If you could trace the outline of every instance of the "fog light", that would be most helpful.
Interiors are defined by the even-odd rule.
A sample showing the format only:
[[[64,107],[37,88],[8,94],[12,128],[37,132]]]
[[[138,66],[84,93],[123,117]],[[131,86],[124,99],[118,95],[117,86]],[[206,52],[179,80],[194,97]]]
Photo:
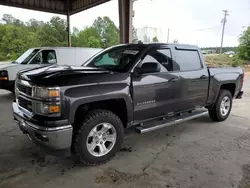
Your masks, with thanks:
[[[60,108],[59,105],[52,105],[54,106],[49,106],[49,113],[59,113],[60,112]]]
[[[36,112],[43,115],[58,114],[60,114],[60,105],[56,105],[52,104],[54,105],[50,104],[38,103],[36,106]]]

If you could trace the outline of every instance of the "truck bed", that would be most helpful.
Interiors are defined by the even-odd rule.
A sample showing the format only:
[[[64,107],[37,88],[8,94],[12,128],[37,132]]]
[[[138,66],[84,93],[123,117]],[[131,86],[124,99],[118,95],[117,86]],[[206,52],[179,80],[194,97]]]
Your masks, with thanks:
[[[233,97],[234,97],[239,93],[242,88],[244,77],[244,73],[242,69],[243,68],[238,67],[228,68],[222,68],[208,67],[209,76],[210,76],[208,92],[208,98],[207,103],[209,104],[213,103],[216,99],[218,94],[218,90],[219,92],[222,84],[223,85],[227,84],[231,86],[233,91],[236,91],[233,93]]]

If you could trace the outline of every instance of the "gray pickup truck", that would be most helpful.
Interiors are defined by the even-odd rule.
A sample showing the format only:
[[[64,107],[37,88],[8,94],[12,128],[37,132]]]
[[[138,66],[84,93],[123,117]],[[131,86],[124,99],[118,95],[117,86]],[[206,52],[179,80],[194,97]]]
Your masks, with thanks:
[[[153,43],[149,44],[128,44],[111,47],[97,54],[80,67],[54,65],[47,67],[20,72],[15,83],[16,93],[16,99],[13,103],[13,115],[22,131],[38,144],[54,150],[70,150],[76,160],[87,165],[97,165],[105,162],[110,159],[120,150],[124,137],[124,131],[133,129],[139,133],[144,133],[209,114],[212,120],[217,121],[226,120],[230,113],[233,99],[242,97],[243,93],[242,88],[244,80],[244,74],[242,68],[207,68],[200,50],[197,46],[177,44]]]

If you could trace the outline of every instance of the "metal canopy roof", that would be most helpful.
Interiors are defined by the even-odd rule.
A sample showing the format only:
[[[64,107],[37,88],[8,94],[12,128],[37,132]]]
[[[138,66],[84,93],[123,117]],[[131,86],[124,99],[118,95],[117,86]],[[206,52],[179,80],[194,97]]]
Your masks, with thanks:
[[[76,13],[93,7],[106,2],[111,1],[109,0],[0,0],[0,4],[3,5],[16,7],[23,8],[40,11],[48,12],[67,15],[67,14],[71,15]]]

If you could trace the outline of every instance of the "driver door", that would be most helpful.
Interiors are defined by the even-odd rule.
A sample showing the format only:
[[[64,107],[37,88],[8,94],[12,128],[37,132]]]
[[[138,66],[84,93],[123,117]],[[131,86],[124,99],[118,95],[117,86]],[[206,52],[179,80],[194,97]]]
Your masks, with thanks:
[[[155,48],[150,50],[149,50],[145,57],[139,65],[139,68],[143,63],[150,62],[154,62],[159,64],[160,68],[160,72],[151,73],[143,74],[137,74],[135,72],[132,76],[133,84],[134,114],[134,121],[142,121],[146,119],[154,118],[159,116],[166,115],[178,109],[178,100],[180,96],[180,80],[178,75],[172,73],[172,61],[171,52],[169,48]]]
[[[31,59],[27,65],[27,68],[31,68],[47,66],[54,64],[58,63],[57,62],[57,60],[55,50],[42,50],[40,51]]]
[[[23,65],[22,68],[23,69],[29,69],[41,67],[48,66],[54,64],[58,63],[57,62],[57,60],[55,50],[42,50],[38,52],[28,63],[28,64]]]

